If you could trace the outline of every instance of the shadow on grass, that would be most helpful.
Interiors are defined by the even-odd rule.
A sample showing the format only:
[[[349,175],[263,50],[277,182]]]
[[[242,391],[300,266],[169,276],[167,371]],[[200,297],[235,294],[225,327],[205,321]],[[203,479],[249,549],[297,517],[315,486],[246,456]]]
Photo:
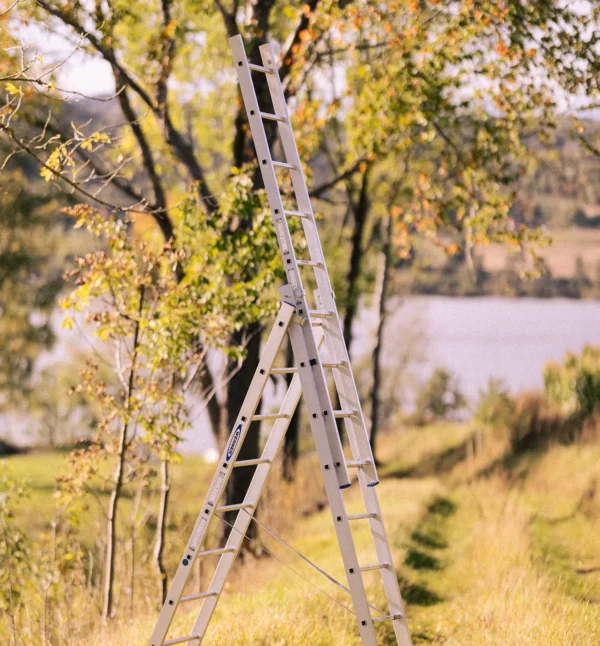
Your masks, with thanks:
[[[434,549],[444,549],[448,547],[448,543],[440,532],[433,528],[431,528],[426,531],[415,530],[411,535],[412,541],[425,548]]]
[[[410,549],[405,559],[405,564],[416,570],[442,570],[441,560],[436,557],[416,549]]]
[[[402,597],[407,605],[422,606],[432,606],[440,603],[444,601],[444,599],[434,591],[429,589],[425,585],[417,583],[410,584],[401,578],[399,578],[399,585],[400,583]]]
[[[450,499],[446,497],[438,497],[428,506],[428,513],[432,515],[439,515],[447,518],[453,515],[457,510],[457,505]]]

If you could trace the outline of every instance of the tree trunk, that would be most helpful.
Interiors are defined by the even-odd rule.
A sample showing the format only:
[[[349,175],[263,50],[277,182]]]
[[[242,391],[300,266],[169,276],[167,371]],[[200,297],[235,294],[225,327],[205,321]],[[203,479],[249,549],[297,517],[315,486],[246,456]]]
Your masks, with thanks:
[[[347,290],[346,307],[343,322],[343,333],[349,355],[352,341],[352,327],[358,307],[359,297],[358,281],[360,276],[362,253],[362,241],[370,206],[368,196],[368,189],[369,169],[363,173],[358,201],[352,207],[354,218],[354,227],[351,242],[351,251],[350,262],[346,277]]]
[[[242,402],[248,390],[259,360],[260,352],[260,323],[255,323],[244,330],[234,333],[232,341],[235,345],[243,342],[244,334],[249,334],[249,340],[246,346],[246,358],[240,369],[233,376],[228,382],[227,413],[230,432],[234,426],[237,419]],[[232,470],[226,492],[226,505],[242,503],[256,467],[244,467]],[[253,459],[258,457],[260,441],[260,422],[252,422],[241,446],[238,460]],[[237,512],[230,512],[225,515],[226,522],[234,523]],[[224,523],[222,537],[226,537],[230,531],[230,527]],[[255,525],[251,524],[248,531],[249,535],[255,535]]]
[[[164,550],[165,544],[166,522],[171,484],[171,476],[168,460],[162,460],[160,469],[161,481],[161,486],[156,528],[155,537],[155,542],[153,554],[154,562],[159,578],[159,584],[158,589],[160,605],[162,606],[166,598],[168,590],[168,585],[167,572],[164,563]]]
[[[117,463],[113,477],[114,486],[110,497],[107,516],[107,529],[105,555],[105,575],[103,595],[103,607],[102,618],[105,622],[114,615],[113,603],[114,599],[114,575],[118,504],[120,500],[123,486],[124,472],[128,442],[128,423],[124,421],[119,434],[117,456]],[[132,346],[132,356],[128,382],[126,406],[127,413],[129,413],[134,389],[140,328],[139,319],[143,310],[145,289],[142,285],[140,289],[139,306],[139,317],[135,327]]]
[[[300,400],[293,415],[284,438],[283,456],[282,467],[284,480],[291,483],[295,478],[295,473],[299,452],[299,441],[300,419],[301,400]],[[294,362],[293,350],[289,339],[286,350],[286,366],[292,366]],[[294,375],[288,373],[285,377],[288,389]]]
[[[386,309],[392,257],[392,247],[391,242],[393,221],[389,213],[382,229],[384,238],[381,252],[380,275],[380,282],[378,296],[378,321],[375,347],[373,353],[373,382],[371,396],[371,428],[370,443],[373,456],[377,464],[376,449],[376,440],[379,429],[380,417],[381,364],[381,355],[383,344],[383,336],[387,313]]]
[[[119,439],[119,445],[117,457],[118,462],[114,474],[114,486],[110,496],[107,517],[107,528],[105,554],[105,575],[103,595],[103,607],[102,618],[104,622],[114,616],[113,602],[114,598],[114,576],[117,517],[118,505],[122,494],[128,424],[122,423]]]

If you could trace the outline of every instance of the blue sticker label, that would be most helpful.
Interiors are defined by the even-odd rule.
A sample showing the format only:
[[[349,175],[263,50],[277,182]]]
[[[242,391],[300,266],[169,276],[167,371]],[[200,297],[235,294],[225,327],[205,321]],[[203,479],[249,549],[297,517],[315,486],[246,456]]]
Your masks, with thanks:
[[[226,461],[230,460],[238,444],[242,429],[242,424],[239,424],[234,431],[231,438],[227,452],[226,457]]]

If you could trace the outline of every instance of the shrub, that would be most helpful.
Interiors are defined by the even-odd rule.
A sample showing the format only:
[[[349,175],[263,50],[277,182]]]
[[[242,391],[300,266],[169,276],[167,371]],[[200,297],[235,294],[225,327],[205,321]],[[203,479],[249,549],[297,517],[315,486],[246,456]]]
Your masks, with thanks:
[[[425,386],[417,396],[414,413],[411,417],[411,421],[418,425],[424,425],[439,420],[446,420],[451,418],[458,412],[466,407],[466,401],[459,388],[457,380],[451,373],[444,369],[437,368]]]
[[[479,390],[479,399],[474,416],[476,421],[494,428],[504,428],[508,427],[513,419],[515,408],[515,404],[502,380],[494,378],[491,378],[488,383],[487,390]]]

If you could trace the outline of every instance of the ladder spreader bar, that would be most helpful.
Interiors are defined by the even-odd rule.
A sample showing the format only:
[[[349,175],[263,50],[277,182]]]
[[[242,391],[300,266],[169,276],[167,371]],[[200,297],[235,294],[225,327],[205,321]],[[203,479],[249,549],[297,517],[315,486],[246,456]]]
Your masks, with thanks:
[[[254,466],[262,464],[271,464],[271,460],[264,458],[258,458],[260,459],[239,460],[233,464],[233,468],[240,467]]]
[[[259,65],[248,63],[249,70],[261,72],[268,74],[273,74],[274,72],[272,69]]]
[[[298,372],[297,368],[295,367],[282,367],[278,368],[272,368],[271,370],[271,374],[294,374]]]
[[[261,110],[260,115],[263,119],[276,121],[285,122],[287,121],[286,117],[279,116],[271,113],[263,112]]]
[[[199,593],[181,597],[180,602],[181,602],[200,599],[206,598],[214,596],[217,596],[218,592],[206,592],[202,593]]]

